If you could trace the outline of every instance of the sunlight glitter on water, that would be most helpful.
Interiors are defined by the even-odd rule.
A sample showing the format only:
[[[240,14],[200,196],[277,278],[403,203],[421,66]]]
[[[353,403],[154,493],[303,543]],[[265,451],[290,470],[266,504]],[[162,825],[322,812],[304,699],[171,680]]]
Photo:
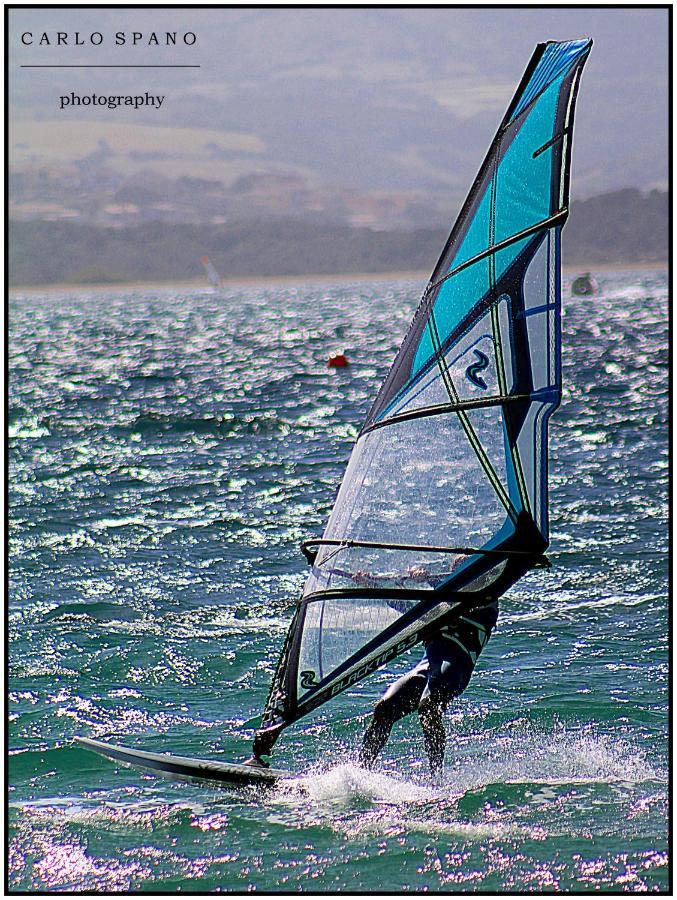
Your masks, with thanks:
[[[300,774],[270,793],[221,791],[159,781],[107,763],[71,744],[74,733],[122,739],[137,746],[224,759],[248,756],[253,718],[259,713],[305,571],[297,543],[323,528],[357,430],[407,326],[422,286],[409,282],[226,289],[221,296],[158,291],[23,296],[12,300],[10,405],[11,463],[10,879],[13,889],[44,890],[300,890],[664,890],[667,884],[667,281],[664,273],[596,273],[602,293],[591,302],[565,297],[564,400],[551,426],[551,571],[533,571],[506,595],[497,627],[466,693],[448,714],[449,753],[442,783],[428,780],[417,723],[400,723],[376,772],[355,766],[356,748],[376,697],[417,658],[411,653],[296,726],[280,744],[275,762]],[[326,370],[326,351],[338,333],[354,365],[344,373]]]

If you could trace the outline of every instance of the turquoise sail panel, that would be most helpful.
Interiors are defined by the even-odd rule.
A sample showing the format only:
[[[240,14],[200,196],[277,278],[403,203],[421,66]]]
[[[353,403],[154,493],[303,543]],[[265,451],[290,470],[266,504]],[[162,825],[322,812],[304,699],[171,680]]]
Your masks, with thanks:
[[[463,270],[441,284],[433,309],[435,328],[439,343],[443,344],[458,325],[478,303],[477,298],[486,298],[490,290],[489,262],[486,258]],[[400,393],[405,394],[431,366],[435,364],[435,349],[431,329],[427,328],[422,335],[411,367],[414,374]],[[494,254],[496,262],[495,268],[498,278],[504,274],[529,242],[528,237]],[[380,420],[387,415],[387,409],[379,415]]]
[[[553,164],[553,147],[533,155],[552,139],[557,104],[559,99],[562,81],[561,77],[543,92],[530,111],[497,166],[476,213],[458,250],[449,264],[447,273],[490,248],[547,219],[558,210],[552,209],[551,188]],[[462,271],[442,284],[432,307],[440,342],[444,342],[472,308],[487,296],[491,285],[484,281],[484,274],[473,266]],[[422,336],[411,367],[413,380],[435,353],[430,334],[427,330]],[[525,246],[524,240],[495,255],[495,279],[500,279]]]
[[[534,157],[535,152],[551,140],[555,121],[556,104],[559,98],[561,83],[561,78],[544,92],[521,125],[504,152],[483,195],[479,206],[457,251],[447,266],[447,273],[487,249],[492,244],[503,240],[548,217],[551,213],[550,183],[552,171],[552,151],[548,149]]]
[[[556,111],[563,79],[559,79],[542,94],[531,109],[501,161],[495,176],[494,239],[492,243],[498,243],[547,218],[554,213],[551,194],[551,184],[553,169],[553,151],[551,147],[538,154],[538,150],[552,139],[556,120]]]
[[[439,338],[438,343],[443,343],[456,325],[466,316],[479,297],[484,297],[490,289],[489,266],[487,259],[463,270],[441,285],[434,306],[434,323]],[[422,334],[411,368],[414,374],[400,393],[405,394],[409,389],[426,370],[426,362],[434,363],[436,349],[433,343],[432,328],[428,327]],[[384,410],[381,419],[388,413]]]

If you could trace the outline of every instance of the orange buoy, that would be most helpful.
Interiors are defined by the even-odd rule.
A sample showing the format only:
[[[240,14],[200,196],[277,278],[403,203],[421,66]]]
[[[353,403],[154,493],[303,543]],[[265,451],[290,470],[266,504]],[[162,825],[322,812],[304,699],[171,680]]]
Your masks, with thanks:
[[[331,355],[328,360],[328,367],[333,368],[345,368],[349,366],[349,362],[346,356],[342,353],[337,353]]]

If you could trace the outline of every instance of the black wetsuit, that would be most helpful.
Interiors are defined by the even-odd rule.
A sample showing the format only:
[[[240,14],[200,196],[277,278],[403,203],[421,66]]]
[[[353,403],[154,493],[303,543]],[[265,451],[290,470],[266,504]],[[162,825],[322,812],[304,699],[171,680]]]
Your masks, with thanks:
[[[424,656],[416,666],[390,686],[376,706],[373,719],[365,735],[361,756],[363,763],[370,766],[386,742],[395,722],[418,709],[420,713],[428,704],[443,710],[453,698],[460,695],[467,687],[478,657],[495,627],[498,615],[498,602],[496,601],[459,617],[453,625],[440,628],[438,632],[426,642]]]

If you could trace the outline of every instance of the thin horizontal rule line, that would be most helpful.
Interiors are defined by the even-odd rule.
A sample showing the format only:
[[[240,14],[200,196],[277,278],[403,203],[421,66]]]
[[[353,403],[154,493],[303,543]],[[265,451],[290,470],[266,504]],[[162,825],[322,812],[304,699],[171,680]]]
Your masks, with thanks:
[[[139,64],[48,64],[22,64],[18,67],[25,68],[200,68],[200,64],[184,65],[175,65],[151,64],[149,65]]]

